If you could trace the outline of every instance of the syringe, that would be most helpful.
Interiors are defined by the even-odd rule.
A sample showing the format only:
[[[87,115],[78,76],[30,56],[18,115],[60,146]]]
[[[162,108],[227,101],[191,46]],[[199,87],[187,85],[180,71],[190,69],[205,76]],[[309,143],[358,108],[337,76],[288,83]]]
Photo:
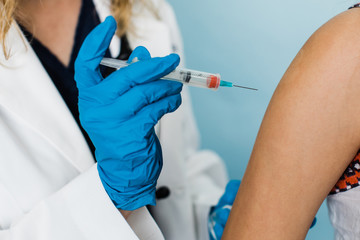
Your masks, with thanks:
[[[220,74],[214,74],[203,72],[187,69],[181,68],[177,68],[167,75],[160,79],[175,81],[192,86],[206,88],[214,90],[217,90],[220,86],[225,87],[237,87],[252,90],[258,90],[258,89],[236,85],[233,84],[233,83],[221,80]],[[119,69],[127,66],[131,64],[125,61],[111,58],[103,58],[100,64],[105,66],[114,68]]]

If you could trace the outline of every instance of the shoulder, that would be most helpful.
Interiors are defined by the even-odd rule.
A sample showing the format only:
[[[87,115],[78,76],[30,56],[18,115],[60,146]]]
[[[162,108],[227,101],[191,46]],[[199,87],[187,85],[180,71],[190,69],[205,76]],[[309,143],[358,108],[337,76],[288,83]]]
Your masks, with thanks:
[[[355,8],[344,12],[336,16],[330,20],[321,27],[311,36],[302,49],[300,53],[309,53],[313,57],[319,58],[318,60],[322,59],[322,57],[326,58],[330,61],[344,61],[351,60],[360,62],[360,30],[358,27],[360,24],[360,8]]]
[[[307,82],[328,84],[329,82],[338,83],[342,82],[344,84],[349,80],[354,81],[360,77],[360,31],[358,27],[360,23],[360,9],[351,9],[336,16],[330,20],[321,27],[312,35],[301,49],[285,74],[283,79],[298,79]]]

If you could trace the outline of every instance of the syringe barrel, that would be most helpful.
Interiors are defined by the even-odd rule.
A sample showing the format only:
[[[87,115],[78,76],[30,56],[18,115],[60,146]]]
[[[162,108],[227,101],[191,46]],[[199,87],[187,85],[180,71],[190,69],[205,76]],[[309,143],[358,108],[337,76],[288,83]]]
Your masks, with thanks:
[[[191,86],[206,88],[214,90],[217,90],[220,85],[221,78],[219,74],[214,74],[203,72],[192,70],[181,68],[176,68],[174,71],[167,75],[162,78],[163,79],[181,82],[182,83]]]
[[[220,87],[221,78],[219,74],[214,74],[187,69],[181,68],[177,68],[169,74],[160,79],[175,81],[192,86],[206,88],[216,90]],[[104,58],[100,64],[110,67],[117,68],[117,69],[125,67],[129,65],[126,61],[115,59],[108,58]]]

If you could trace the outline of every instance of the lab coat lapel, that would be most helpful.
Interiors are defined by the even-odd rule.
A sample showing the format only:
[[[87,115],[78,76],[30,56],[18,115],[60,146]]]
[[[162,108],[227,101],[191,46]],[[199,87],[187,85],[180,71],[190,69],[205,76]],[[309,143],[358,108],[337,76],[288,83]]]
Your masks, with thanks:
[[[81,172],[92,165],[94,161],[80,130],[77,125],[59,93],[37,57],[31,47],[22,34],[18,26],[14,23],[9,32],[7,38],[7,45],[10,49],[12,54],[9,60],[4,60],[4,55],[1,51],[0,80],[0,107],[14,115],[23,124],[27,126],[47,140],[54,149],[54,151],[58,151]]]

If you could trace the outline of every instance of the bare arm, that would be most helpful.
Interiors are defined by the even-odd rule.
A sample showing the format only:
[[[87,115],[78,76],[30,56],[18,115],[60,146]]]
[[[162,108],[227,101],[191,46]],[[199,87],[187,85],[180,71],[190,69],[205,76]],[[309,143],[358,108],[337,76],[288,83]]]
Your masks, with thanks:
[[[132,211],[123,210],[119,209],[120,213],[122,214],[125,219],[129,219],[127,218],[131,215]]]
[[[356,153],[360,145],[360,32],[357,27],[360,23],[360,9],[354,9],[339,15],[327,23],[314,34],[300,51],[280,82],[269,105],[261,126],[250,160],[224,233],[223,239],[277,239],[304,239],[318,208],[326,197]]]

